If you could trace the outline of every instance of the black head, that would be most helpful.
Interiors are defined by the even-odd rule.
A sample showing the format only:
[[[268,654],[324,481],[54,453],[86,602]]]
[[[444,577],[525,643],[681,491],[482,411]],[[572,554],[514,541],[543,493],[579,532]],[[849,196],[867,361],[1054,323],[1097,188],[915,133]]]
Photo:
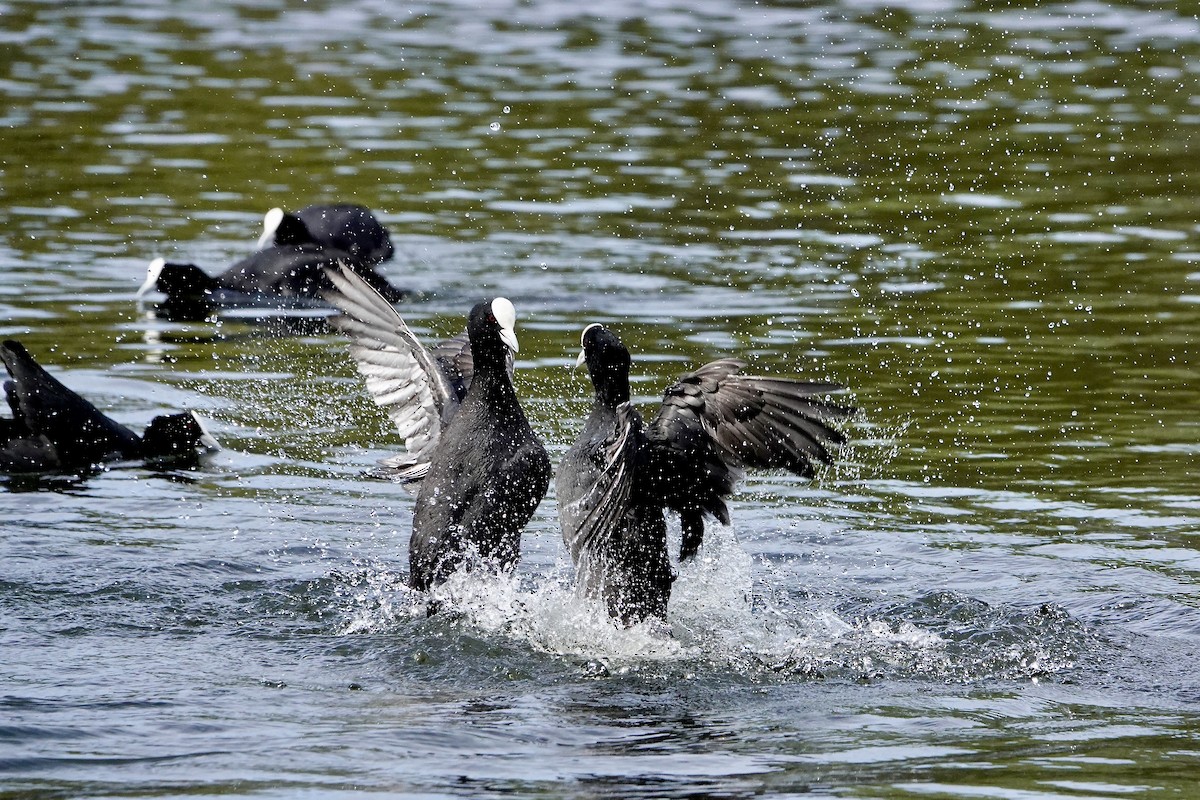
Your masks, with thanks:
[[[151,291],[162,292],[170,297],[183,296],[194,296],[214,290],[217,286],[215,279],[193,264],[167,262],[160,257],[150,263],[147,270],[147,278],[138,291],[139,298]]]
[[[259,249],[272,245],[285,247],[297,245],[312,244],[316,241],[307,226],[297,215],[286,212],[279,208],[272,208],[264,217],[264,230],[258,242]]]
[[[216,449],[218,445],[193,412],[159,416],[153,419],[142,436],[143,458],[157,460],[183,460],[194,459],[199,451]]]
[[[473,355],[477,368],[482,360],[507,365],[508,351],[515,353],[519,350],[515,330],[516,314],[512,303],[503,297],[498,297],[492,300],[478,303],[471,310],[468,322],[468,335]]]
[[[597,398],[614,406],[629,400],[629,374],[631,362],[630,353],[617,335],[602,325],[592,323],[583,330],[581,337],[582,351],[578,363],[586,363],[593,384],[596,390]]]

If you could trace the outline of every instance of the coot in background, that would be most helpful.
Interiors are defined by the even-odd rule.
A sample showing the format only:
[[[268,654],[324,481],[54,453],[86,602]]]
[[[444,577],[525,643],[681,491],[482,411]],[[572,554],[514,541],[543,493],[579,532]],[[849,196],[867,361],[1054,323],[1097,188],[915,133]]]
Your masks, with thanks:
[[[154,289],[166,295],[166,306],[185,308],[190,304],[216,308],[255,307],[265,306],[283,308],[328,307],[321,294],[334,288],[325,275],[326,269],[345,263],[390,302],[400,302],[407,293],[396,288],[368,265],[355,262],[342,252],[313,245],[271,246],[252,254],[216,276],[209,275],[196,265],[167,262],[159,257],[149,264],[145,281],[137,293],[140,298]]]
[[[193,412],[156,416],[141,436],[103,414],[97,408],[46,372],[19,342],[7,339],[0,347],[0,356],[10,377],[4,384],[6,398],[13,418],[0,418],[0,471],[14,473],[35,472],[80,471],[110,461],[139,460],[155,463],[182,465],[195,462],[200,450],[216,449],[217,444]]]
[[[353,258],[365,264],[376,264],[390,259],[395,252],[388,232],[368,208],[354,204],[335,204],[331,205],[311,205],[293,213],[277,208],[270,209],[264,217],[264,230],[258,242],[260,250],[270,244],[281,245],[313,244],[346,252]]]
[[[288,309],[329,307],[321,295],[333,288],[325,271],[342,263],[356,272],[390,302],[400,302],[408,293],[391,285],[374,267],[394,253],[388,233],[370,211],[360,205],[311,206],[293,215],[276,208],[266,214],[260,245],[270,243],[214,276],[194,264],[168,262],[160,258],[150,262],[146,279],[138,292],[139,299],[154,290],[166,295],[161,307],[167,317],[178,319],[200,319],[221,308],[277,308]]]
[[[852,417],[853,410],[820,399],[843,386],[739,373],[744,363],[729,358],[712,362],[684,376],[668,389],[656,417],[647,425],[629,402],[630,353],[614,332],[595,323],[583,330],[580,363],[586,362],[595,390],[595,401],[581,433],[560,464],[556,476],[556,490],[564,538],[575,563],[581,591],[603,599],[610,615],[629,625],[650,617],[665,617],[675,572],[667,548],[666,510],[680,515],[682,526],[681,559],[693,558],[703,541],[705,515],[730,523],[727,500],[745,468],[781,468],[803,476],[813,476],[816,466],[831,463],[834,449],[846,440],[835,426]]]
[[[336,289],[325,296],[343,313],[331,322],[352,337],[350,351],[376,403],[387,410],[407,443],[407,456],[392,463],[393,470],[407,480],[420,481],[410,542],[410,585],[422,591],[442,583],[456,570],[478,566],[506,571],[514,567],[519,557],[521,532],[547,491],[551,468],[546,450],[530,426],[517,397],[512,381],[511,356],[517,349],[514,306],[503,297],[479,303],[470,310],[466,335],[471,358],[466,358],[461,336],[432,351],[423,346],[390,303],[354,272],[341,268],[329,272]]]

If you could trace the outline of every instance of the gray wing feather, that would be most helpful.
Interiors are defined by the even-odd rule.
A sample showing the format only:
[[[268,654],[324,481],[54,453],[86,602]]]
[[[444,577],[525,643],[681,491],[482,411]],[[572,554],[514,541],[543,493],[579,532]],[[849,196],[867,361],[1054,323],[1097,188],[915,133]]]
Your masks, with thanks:
[[[324,295],[341,313],[331,319],[331,325],[351,337],[350,353],[371,397],[391,418],[405,443],[408,453],[383,462],[394,474],[407,480],[415,480],[424,476],[444,423],[458,404],[460,396],[438,359],[423,346],[394,307],[363,279],[344,265],[325,271],[336,290]]]
[[[431,349],[431,353],[442,368],[460,400],[463,397],[473,378],[473,356],[466,330],[458,335],[440,343]]]
[[[574,534],[568,544],[573,559],[576,563],[597,552],[599,546],[614,534],[628,510],[634,482],[634,465],[636,454],[639,419],[636,412],[628,402],[617,407],[617,421],[612,438],[603,452],[604,460],[599,473],[589,491],[578,500],[570,511],[575,518]]]
[[[431,352],[443,367],[454,385],[461,387],[460,398],[470,384],[473,376],[473,357],[467,333],[464,329],[462,333],[435,346]],[[515,379],[515,357],[511,351],[506,351],[506,366],[510,379]]]
[[[845,435],[835,427],[852,417],[856,410],[820,399],[825,395],[845,389],[836,383],[810,382],[774,377],[741,375],[742,362],[730,358],[712,362],[685,376],[667,391],[655,425],[692,428],[698,423],[729,465],[738,468],[783,468],[802,475],[812,475],[817,465],[832,463],[832,450],[846,441]]]

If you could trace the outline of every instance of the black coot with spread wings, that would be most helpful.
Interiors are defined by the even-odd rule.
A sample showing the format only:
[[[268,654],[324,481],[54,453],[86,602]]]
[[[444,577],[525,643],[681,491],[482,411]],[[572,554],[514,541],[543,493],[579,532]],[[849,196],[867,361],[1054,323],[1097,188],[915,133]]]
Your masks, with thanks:
[[[216,448],[216,443],[193,412],[154,417],[142,437],[103,414],[93,405],[46,372],[18,341],[8,340],[0,344],[0,356],[10,377],[4,384],[6,399],[12,413],[12,418],[0,418],[0,473],[79,471],[110,461],[143,460],[158,463],[177,463],[194,461],[200,450]]]
[[[716,360],[682,377],[667,390],[657,415],[648,425],[629,403],[630,353],[613,331],[595,323],[583,330],[581,362],[586,362],[597,396],[582,433],[560,462],[555,481],[563,534],[576,566],[582,591],[603,598],[610,614],[628,625],[650,617],[665,617],[675,572],[667,549],[666,510],[679,514],[682,526],[681,559],[692,558],[702,544],[706,514],[729,525],[727,501],[745,468],[782,468],[803,476],[812,476],[817,465],[831,463],[834,449],[846,440],[835,426],[851,418],[853,410],[819,399],[843,386],[739,373],[744,363],[731,359]]]
[[[404,481],[419,481],[410,546],[410,584],[425,591],[461,568],[479,565],[506,570],[514,567],[519,557],[521,532],[547,491],[550,473],[549,457],[521,409],[512,383],[511,354],[517,350],[513,304],[502,297],[475,305],[471,310],[466,333],[429,351],[422,345],[392,306],[354,272],[339,268],[328,273],[337,290],[325,296],[343,313],[331,322],[351,337],[350,352],[375,402],[386,410],[406,442],[407,454],[384,463],[391,474]]]

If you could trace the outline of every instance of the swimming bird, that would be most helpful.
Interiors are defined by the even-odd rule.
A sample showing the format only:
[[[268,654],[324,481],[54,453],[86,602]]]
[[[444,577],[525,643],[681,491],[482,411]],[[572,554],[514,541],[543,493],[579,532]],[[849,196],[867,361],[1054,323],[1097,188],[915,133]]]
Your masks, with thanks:
[[[326,276],[326,270],[340,263],[347,264],[389,302],[399,302],[407,293],[394,287],[368,264],[350,258],[345,252],[310,243],[271,246],[247,256],[220,274],[211,276],[194,264],[170,263],[159,257],[150,263],[145,281],[138,291],[139,298],[154,289],[166,295],[166,310],[184,318],[203,317],[216,308],[243,307],[271,307],[286,308],[327,307],[321,295],[334,287]]]
[[[579,437],[561,460],[556,475],[556,492],[563,535],[576,567],[579,586],[586,595],[603,599],[609,615],[629,626],[650,617],[665,618],[675,572],[668,552],[666,511],[680,515],[682,529],[680,560],[694,558],[702,543],[707,515],[730,525],[727,501],[746,468],[782,468],[802,476],[813,476],[816,466],[832,462],[834,449],[847,439],[835,426],[849,419],[855,411],[821,399],[823,395],[844,389],[837,384],[741,374],[744,362],[721,358],[683,376],[667,389],[657,415],[647,424],[630,403],[630,352],[617,335],[604,325],[591,324],[583,330],[578,365],[586,363],[595,391],[595,400]]]
[[[342,312],[330,322],[351,337],[350,352],[375,402],[389,413],[406,443],[407,455],[388,464],[396,477],[419,483],[410,542],[410,585],[423,591],[440,584],[457,570],[479,566],[509,572],[519,560],[521,532],[547,491],[551,468],[547,452],[528,422],[513,386],[511,363],[518,346],[515,333],[516,309],[502,296],[477,304],[470,310],[465,337],[461,335],[430,350],[419,341],[394,307],[354,271],[340,267],[327,273],[337,289],[325,297]]]
[[[193,462],[200,450],[217,449],[217,444],[194,413],[190,412],[155,417],[141,436],[106,416],[90,403],[46,372],[19,342],[7,339],[0,346],[0,356],[10,377],[4,384],[5,395],[13,417],[0,419],[0,472],[47,472],[84,470],[109,461],[142,460],[157,464]]]
[[[313,244],[342,251],[357,260],[367,264],[376,264],[392,258],[394,249],[388,232],[367,207],[354,204],[336,204],[332,205],[310,205],[293,214],[280,208],[272,208],[264,217],[264,229],[257,245],[261,249],[271,244],[279,246],[303,244]]]

